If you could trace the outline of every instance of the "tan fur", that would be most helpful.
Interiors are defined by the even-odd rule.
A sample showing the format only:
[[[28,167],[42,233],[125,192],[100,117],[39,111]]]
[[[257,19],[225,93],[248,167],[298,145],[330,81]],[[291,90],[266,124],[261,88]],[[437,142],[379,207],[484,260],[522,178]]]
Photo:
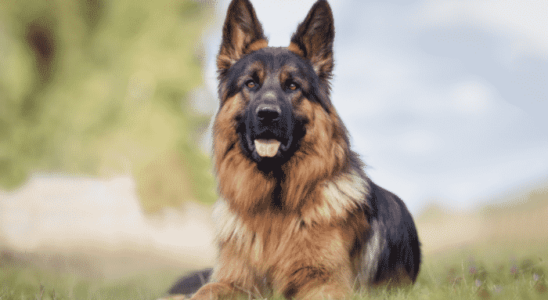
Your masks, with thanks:
[[[292,42],[291,42],[289,46],[288,45],[288,50],[304,58],[304,53],[300,47],[296,44]]]
[[[334,112],[330,113],[326,112],[318,103],[314,103],[304,100],[300,106],[294,110],[296,114],[305,114],[309,120],[306,128],[307,133],[302,142],[300,148],[282,168],[287,177],[282,184],[282,189],[284,192],[284,204],[295,210],[300,208],[304,203],[310,193],[322,182],[326,180],[330,180],[335,176],[344,171],[348,172],[349,165],[346,160],[348,156],[349,148],[344,139],[344,132]]]
[[[205,285],[193,299],[208,299],[205,291],[216,296],[210,299],[221,299],[227,293],[226,286],[232,286],[232,293],[268,294],[273,290],[298,299],[319,299],[325,296],[331,296],[339,299],[350,293],[355,283],[356,269],[352,263],[357,259],[350,255],[357,238],[365,235],[369,225],[359,205],[369,191],[366,183],[356,172],[351,170],[347,160],[349,150],[338,116],[333,112],[329,113],[318,104],[305,100],[295,101],[295,113],[305,115],[310,121],[307,126],[307,133],[299,149],[283,167],[286,177],[282,182],[282,209],[271,206],[271,196],[277,180],[259,171],[254,163],[243,155],[236,129],[235,118],[243,109],[247,102],[240,93],[225,102],[218,114],[213,126],[215,168],[222,197],[216,205],[214,215],[217,225],[217,242],[220,250],[218,262],[212,276],[216,283]]]
[[[262,49],[268,47],[268,41],[262,39],[254,42],[247,46],[244,52],[246,54]]]
[[[308,59],[312,65],[315,72],[320,78],[325,79],[329,78],[331,73],[333,69],[333,55],[329,54],[325,56],[314,56],[306,57],[303,50],[295,43],[291,42],[289,46],[288,45],[288,50],[300,56],[305,59]]]
[[[239,290],[232,285],[225,283],[219,282],[217,283],[210,283],[201,288],[191,299],[239,299],[241,294]]]
[[[288,298],[303,299],[342,299],[350,295],[356,287],[371,280],[372,269],[365,266],[369,262],[364,250],[371,227],[367,218],[369,210],[366,200],[370,188],[364,176],[353,161],[345,129],[335,110],[328,101],[311,101],[303,95],[311,83],[290,74],[296,72],[290,65],[281,67],[275,74],[280,83],[296,79],[303,90],[297,90],[291,95],[292,114],[299,120],[306,120],[305,131],[298,148],[276,173],[259,171],[257,163],[245,155],[237,132],[238,122],[250,101],[252,93],[248,88],[241,89],[234,95],[227,95],[228,89],[223,80],[229,68],[245,55],[269,46],[250,3],[244,0],[235,0],[230,4],[223,32],[223,39],[217,61],[220,80],[221,106],[213,125],[214,153],[213,157],[220,196],[214,209],[219,255],[209,282],[201,288],[191,299],[229,299],[246,294],[254,298],[262,298],[278,293]],[[333,60],[331,51],[325,48],[326,42],[331,47],[329,36],[317,35],[313,24],[320,18],[329,22],[322,28],[333,29],[331,10],[324,2],[317,2],[294,36],[296,42],[289,45],[288,50],[309,61],[321,83],[318,98],[328,97]],[[267,71],[260,61],[247,66],[260,86]],[[243,87],[250,77],[241,75],[236,84]],[[377,245],[371,243],[370,249]]]
[[[242,36],[242,32],[237,30],[235,39],[237,39],[236,48],[225,49],[225,47],[217,57],[217,68],[221,70],[226,70],[228,69],[246,54],[268,47],[268,40],[262,39],[251,42],[247,40]]]
[[[236,95],[235,97],[228,99],[219,113],[214,123],[213,131],[214,139],[214,155],[215,167],[218,179],[218,187],[221,194],[228,199],[230,199],[234,209],[242,213],[248,213],[261,207],[266,206],[270,203],[272,192],[276,183],[275,178],[270,178],[266,175],[258,170],[255,163],[251,161],[243,154],[236,131],[235,116],[243,109],[244,101],[240,95]]]
[[[351,216],[346,219],[339,219],[332,224],[322,222],[322,217],[318,218],[319,224],[308,225],[297,213],[282,213],[269,210],[253,216],[244,216],[233,213],[227,200],[219,200],[216,206],[214,216],[217,221],[218,241],[220,248],[219,262],[212,276],[219,282],[230,282],[241,291],[267,296],[271,290],[281,291],[285,296],[293,296],[299,299],[308,299],[330,295],[339,298],[352,292],[354,273],[349,255],[356,236],[364,232],[368,226],[365,219]]]

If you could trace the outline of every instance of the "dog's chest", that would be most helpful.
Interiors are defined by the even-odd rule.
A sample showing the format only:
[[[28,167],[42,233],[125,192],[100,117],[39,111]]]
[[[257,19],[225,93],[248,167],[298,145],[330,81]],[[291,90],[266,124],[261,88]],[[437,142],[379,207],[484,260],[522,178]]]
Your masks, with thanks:
[[[348,256],[354,241],[353,234],[349,234],[352,230],[348,228],[326,224],[307,224],[299,215],[285,214],[270,214],[263,216],[259,215],[252,218],[245,219],[230,210],[227,203],[222,200],[215,205],[214,216],[216,223],[219,250],[233,259],[236,259],[245,265],[251,267],[258,276],[268,276],[272,269],[288,268],[280,264],[295,264],[304,265],[318,263],[318,257],[324,258],[328,261],[336,261]]]
[[[217,240],[220,247],[225,248],[230,247],[236,253],[248,258],[249,262],[258,261],[265,263],[265,252],[270,257],[281,251],[301,242],[306,235],[307,231],[301,218],[296,215],[288,215],[269,213],[261,214],[253,216],[241,216],[229,209],[229,205],[222,199],[216,203],[213,215],[216,224]]]

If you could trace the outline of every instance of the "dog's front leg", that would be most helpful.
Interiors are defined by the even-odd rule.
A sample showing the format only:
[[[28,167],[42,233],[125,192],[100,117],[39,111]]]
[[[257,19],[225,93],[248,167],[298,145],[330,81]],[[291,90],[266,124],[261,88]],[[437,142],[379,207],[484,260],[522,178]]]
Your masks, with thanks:
[[[206,300],[229,299],[240,299],[244,296],[260,297],[264,289],[254,270],[249,264],[245,257],[241,257],[235,253],[231,247],[226,245],[220,251],[219,261],[217,265],[214,269],[209,283],[203,286],[193,295],[192,300]]]
[[[209,283],[200,288],[192,297],[191,300],[210,300],[231,299],[236,299],[243,294],[238,290],[233,287],[233,285],[226,283],[215,282],[213,283]]]
[[[336,270],[335,269],[329,270],[319,266],[304,267],[294,270],[282,277],[279,277],[280,281],[280,290],[286,298],[303,299],[344,299],[350,296],[352,292],[352,271],[348,268],[342,267]]]

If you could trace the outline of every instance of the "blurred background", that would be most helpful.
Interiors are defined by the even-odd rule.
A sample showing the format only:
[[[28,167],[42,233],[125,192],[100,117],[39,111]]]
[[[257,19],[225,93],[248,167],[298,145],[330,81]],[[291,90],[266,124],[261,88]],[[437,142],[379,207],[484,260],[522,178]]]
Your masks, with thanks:
[[[220,42],[222,24],[229,1],[206,1],[4,0],[0,2],[0,250],[6,262],[16,260],[99,276],[119,276],[128,272],[159,267],[184,269],[210,265],[213,259],[210,205],[217,199],[210,161],[210,119],[217,109],[215,59]],[[415,215],[426,254],[480,242],[500,241],[516,243],[543,241],[548,235],[548,77],[548,1],[437,1],[419,0],[347,1],[330,1],[335,16],[335,68],[331,99],[351,133],[353,146],[368,166],[366,172],[375,182],[399,195]],[[253,4],[272,46],[287,46],[289,38],[315,1],[254,0]]]

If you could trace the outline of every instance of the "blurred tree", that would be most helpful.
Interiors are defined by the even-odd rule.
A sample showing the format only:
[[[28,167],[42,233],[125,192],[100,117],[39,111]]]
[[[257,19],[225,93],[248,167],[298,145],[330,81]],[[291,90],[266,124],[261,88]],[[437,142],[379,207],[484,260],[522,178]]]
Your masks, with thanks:
[[[95,0],[1,0],[0,5],[0,188],[9,189],[21,185],[32,171],[46,171],[105,176],[129,172],[136,177],[145,210],[154,211],[166,205],[178,206],[185,199],[192,198],[207,202],[214,201],[213,183],[207,156],[201,153],[191,135],[196,128],[207,124],[208,116],[198,116],[188,109],[186,94],[202,83],[198,44],[208,8],[192,1],[148,0],[117,1]]]

